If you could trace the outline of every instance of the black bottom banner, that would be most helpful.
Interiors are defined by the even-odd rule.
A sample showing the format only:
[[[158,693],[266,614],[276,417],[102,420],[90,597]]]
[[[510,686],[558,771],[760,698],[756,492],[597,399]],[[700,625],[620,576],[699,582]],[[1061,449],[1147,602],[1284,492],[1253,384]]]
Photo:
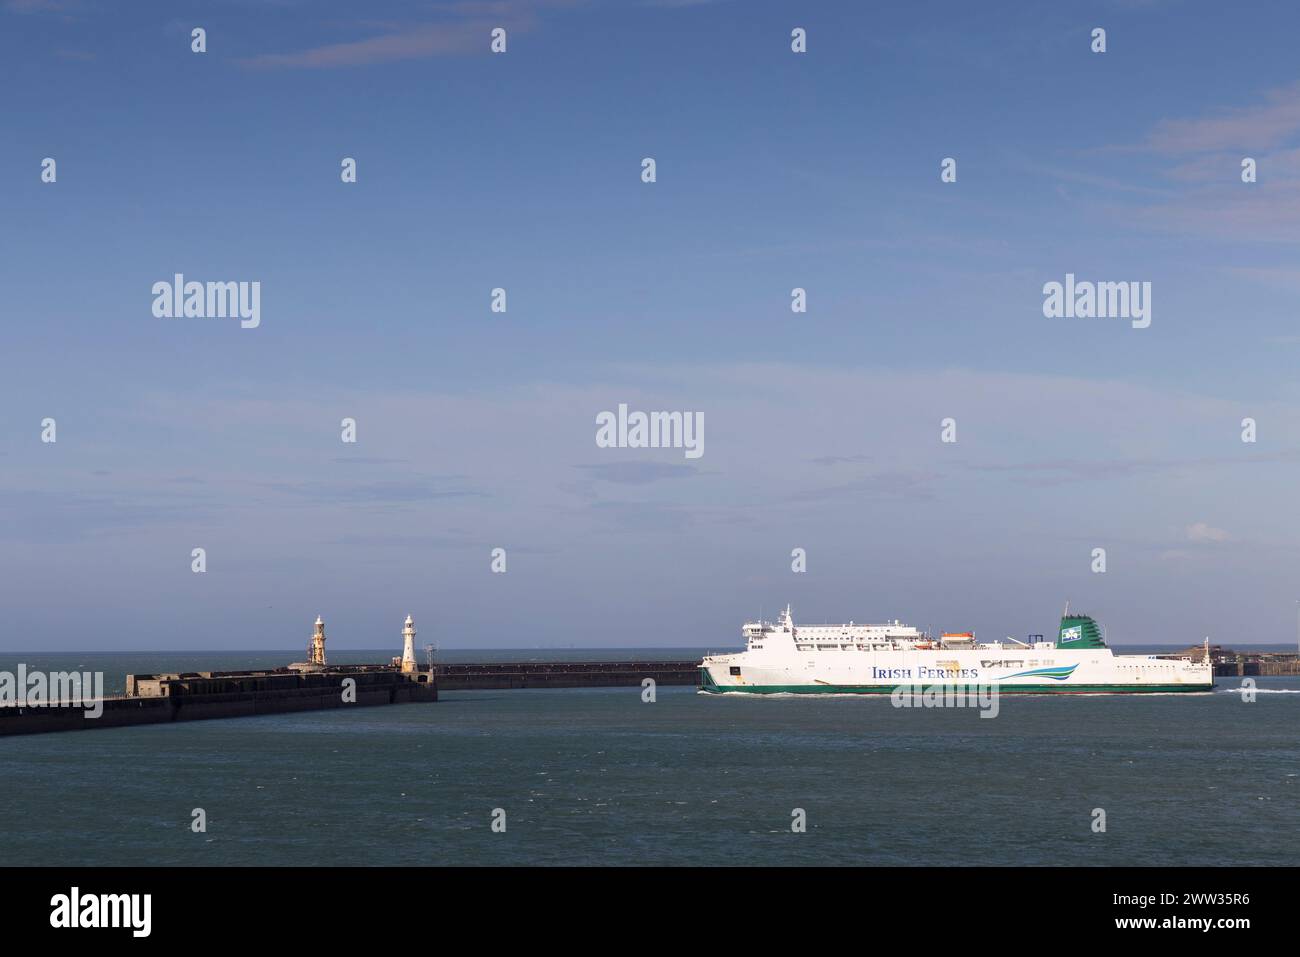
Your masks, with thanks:
[[[752,941],[755,928],[782,926],[859,939],[865,923],[875,931],[902,931],[918,943],[930,934],[939,943],[1042,934],[1077,941],[1096,938],[1201,938],[1230,944],[1262,931],[1282,932],[1289,923],[1295,871],[1284,869],[1030,869],[1026,868],[862,869],[616,869],[182,868],[8,869],[0,912],[9,939],[53,943],[76,933],[79,944],[105,942],[202,946],[218,933],[225,943],[357,944],[472,930],[513,932],[529,927],[558,938],[577,932],[655,937],[684,932],[689,924],[711,937],[739,934]]]

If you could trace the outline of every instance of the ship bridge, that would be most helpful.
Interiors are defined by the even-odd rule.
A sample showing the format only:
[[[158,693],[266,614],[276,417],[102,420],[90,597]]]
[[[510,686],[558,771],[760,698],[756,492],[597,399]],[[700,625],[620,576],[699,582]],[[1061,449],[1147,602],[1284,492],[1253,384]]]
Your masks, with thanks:
[[[853,622],[834,624],[795,625],[790,607],[788,606],[775,623],[760,620],[743,624],[742,631],[748,650],[762,650],[774,643],[787,643],[800,651],[835,650],[902,650],[914,648],[930,648],[932,644],[928,636],[915,627],[907,625],[896,619],[882,624],[860,624]]]

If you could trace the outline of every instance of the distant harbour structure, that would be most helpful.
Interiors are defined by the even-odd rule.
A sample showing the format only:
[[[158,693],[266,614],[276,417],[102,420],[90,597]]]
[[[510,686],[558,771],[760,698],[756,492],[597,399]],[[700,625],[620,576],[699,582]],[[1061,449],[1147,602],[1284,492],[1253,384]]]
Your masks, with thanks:
[[[311,640],[310,651],[310,663],[324,668],[327,664],[325,652],[325,631],[322,617],[318,615],[315,625],[315,630]]]
[[[308,650],[308,660],[304,662],[294,662],[289,665],[289,669],[298,672],[317,672],[326,670],[327,664],[325,649],[325,626],[322,618],[319,614],[315,623],[314,632],[309,641]]]
[[[517,688],[643,687],[648,678],[662,685],[693,685],[697,680],[699,661],[534,661],[436,666],[436,646],[426,642],[424,664],[417,661],[415,620],[408,613],[402,629],[403,652],[382,664],[327,664],[325,623],[319,614],[308,642],[306,660],[271,669],[126,674],[125,695],[97,697],[94,711],[79,707],[11,705],[0,699],[0,736],[223,718],[348,709],[352,707],[437,702],[443,677],[456,690],[491,690]]]
[[[401,672],[406,673],[415,673],[418,669],[418,664],[415,655],[415,639],[416,633],[412,617],[409,613],[405,620],[402,634],[404,639],[403,652],[400,664]]]

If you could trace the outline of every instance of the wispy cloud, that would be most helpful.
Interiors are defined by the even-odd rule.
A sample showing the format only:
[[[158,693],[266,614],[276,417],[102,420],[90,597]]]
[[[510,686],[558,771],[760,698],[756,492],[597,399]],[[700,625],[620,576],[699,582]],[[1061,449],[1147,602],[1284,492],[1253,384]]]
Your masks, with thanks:
[[[79,0],[6,0],[5,7],[9,11],[19,13],[64,13],[81,9],[85,5]]]
[[[1218,110],[1211,115],[1197,118],[1164,120],[1157,124],[1143,144],[1146,149],[1165,154],[1183,154],[1238,150],[1255,151],[1278,146],[1300,132],[1300,82],[1264,93],[1264,103]]]
[[[1186,537],[1189,541],[1197,543],[1218,543],[1227,541],[1230,536],[1225,530],[1211,526],[1204,522],[1197,522],[1188,526],[1185,530]]]
[[[289,53],[266,53],[243,59],[242,65],[255,69],[294,68],[335,68],[439,56],[468,54],[478,49],[486,53],[491,25],[484,22],[425,25],[360,40],[325,45]]]
[[[379,457],[354,456],[350,457],[336,457],[331,461],[342,464],[377,466],[409,464],[410,459]]]
[[[354,27],[368,31],[380,31],[369,36],[292,51],[264,53],[242,59],[240,64],[251,69],[329,69],[417,59],[490,53],[491,30],[504,27],[509,37],[537,28],[541,10],[578,6],[584,0],[465,0],[435,8],[436,15],[442,17],[436,22],[359,21]]]
[[[438,535],[384,534],[347,534],[328,540],[323,544],[356,548],[367,548],[371,547],[413,549],[446,548],[465,549],[474,543],[465,537]]]
[[[827,466],[853,464],[861,464],[870,461],[872,457],[865,455],[828,455],[814,458],[810,460],[813,464]]]
[[[44,490],[9,490],[4,492],[4,506],[0,508],[0,541],[64,545],[95,539],[108,539],[146,528],[207,522],[222,508],[218,505],[174,498],[165,500],[157,493],[110,492],[102,494],[70,494]]]
[[[1143,458],[1083,460],[1073,459],[1017,463],[973,464],[968,466],[972,471],[1010,473],[1018,476],[1015,480],[1026,485],[1048,487],[1083,482],[1105,481],[1161,472],[1187,472],[1222,466],[1300,463],[1300,449],[1289,449],[1278,452],[1178,459],[1174,458]]]
[[[418,480],[348,484],[313,481],[264,483],[266,488],[316,504],[333,503],[376,504],[411,504],[452,498],[479,497],[486,495],[484,491],[447,480]]]
[[[1300,82],[1254,94],[1254,101],[1216,109],[1201,116],[1167,118],[1154,123],[1141,139],[1090,149],[1092,155],[1125,155],[1122,174],[1111,174],[1046,164],[1033,157],[1014,156],[1012,161],[1027,172],[1046,174],[1062,184],[1073,183],[1095,188],[1079,202],[1126,226],[1205,239],[1243,243],[1292,243],[1300,241]],[[1242,182],[1242,163],[1247,156],[1256,162],[1257,182]],[[1135,176],[1134,155],[1150,159],[1149,176]],[[1100,189],[1111,197],[1100,204],[1094,191]]]
[[[621,462],[595,465],[580,465],[576,467],[603,481],[622,484],[646,484],[664,479],[691,477],[700,474],[697,468],[691,465],[647,462]]]
[[[849,482],[798,491],[790,496],[788,501],[806,503],[816,503],[845,497],[862,498],[899,497],[914,500],[930,500],[934,498],[932,486],[938,475],[927,472],[888,471],[866,476]]]
[[[1300,289],[1300,267],[1229,267],[1225,270],[1230,274],[1267,283],[1284,287]]]

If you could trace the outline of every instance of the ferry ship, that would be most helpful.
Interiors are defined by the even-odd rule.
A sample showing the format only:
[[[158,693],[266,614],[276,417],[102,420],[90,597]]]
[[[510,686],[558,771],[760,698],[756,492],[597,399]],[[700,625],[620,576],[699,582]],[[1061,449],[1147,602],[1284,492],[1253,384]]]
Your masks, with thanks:
[[[1068,603],[1055,642],[1032,635],[1027,643],[1012,639],[981,644],[972,633],[945,633],[936,639],[896,620],[885,624],[795,625],[788,605],[775,623],[760,620],[743,625],[744,652],[705,656],[700,667],[700,691],[709,693],[796,694],[888,694],[901,686],[944,687],[993,686],[1001,693],[1061,694],[1206,692],[1213,689],[1213,667],[1206,638],[1204,659],[1159,657],[1154,655],[1116,655],[1107,645],[1097,622],[1088,615],[1070,613]]]

